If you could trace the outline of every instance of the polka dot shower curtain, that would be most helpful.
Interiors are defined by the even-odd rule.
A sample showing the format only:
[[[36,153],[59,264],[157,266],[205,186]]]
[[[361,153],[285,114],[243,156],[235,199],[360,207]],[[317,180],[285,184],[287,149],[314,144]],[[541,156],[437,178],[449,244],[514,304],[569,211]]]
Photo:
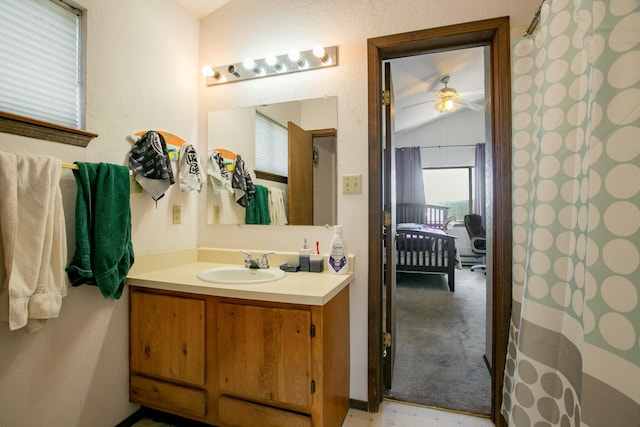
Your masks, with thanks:
[[[513,302],[510,338],[507,352],[502,413],[512,427],[570,426],[640,427],[640,11],[639,0],[548,0],[541,6],[540,23],[535,33],[514,43],[512,53],[513,91]]]

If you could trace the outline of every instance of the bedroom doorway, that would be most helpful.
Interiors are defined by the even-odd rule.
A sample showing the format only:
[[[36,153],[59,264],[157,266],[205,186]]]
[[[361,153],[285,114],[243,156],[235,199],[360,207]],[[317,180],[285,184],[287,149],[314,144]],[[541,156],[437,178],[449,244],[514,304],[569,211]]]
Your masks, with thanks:
[[[478,186],[491,188],[490,160],[476,153],[490,153],[491,137],[485,126],[491,121],[491,110],[485,107],[485,92],[489,93],[487,47],[481,46],[396,58],[385,62],[385,79],[389,63],[392,80],[390,99],[393,103],[392,149],[396,154],[396,215],[396,247],[407,238],[405,228],[415,221],[433,228],[427,229],[455,236],[452,241],[465,268],[455,269],[453,274],[424,273],[423,267],[398,265],[392,311],[395,322],[391,335],[395,345],[392,381],[390,373],[389,349],[385,358],[384,398],[466,412],[486,416],[490,414],[491,377],[486,356],[492,350],[485,345],[492,340],[487,330],[487,289],[485,272],[470,272],[468,268],[479,260],[471,251],[470,241],[463,220],[468,213],[479,213],[486,218],[485,191],[477,191]],[[435,107],[441,93],[443,74],[458,96],[455,111],[440,113]],[[405,264],[404,254],[393,251],[386,257],[400,257]],[[451,292],[448,280],[455,277],[455,292]],[[395,285],[385,276],[385,291]],[[422,212],[418,207],[425,202],[430,207]],[[385,315],[385,331],[390,331],[387,323],[390,319]],[[416,219],[426,215],[432,222]],[[436,212],[436,206],[447,206]]]
[[[383,106],[381,89],[382,85],[382,63],[387,60],[431,52],[478,46],[489,46],[489,55],[491,88],[489,106],[491,113],[493,191],[494,197],[491,207],[494,218],[490,231],[495,241],[488,254],[488,261],[491,265],[492,276],[489,280],[492,289],[490,301],[491,307],[491,418],[496,425],[503,426],[504,422],[499,414],[502,395],[501,390],[509,321],[509,310],[511,299],[511,239],[510,212],[511,208],[510,187],[511,126],[509,49],[509,20],[505,17],[470,23],[381,37],[368,40],[369,94],[369,163],[370,167],[369,230],[370,247],[369,252],[369,281],[368,410],[376,413],[383,396],[382,372],[383,364],[383,345],[382,320],[384,315],[382,302],[383,272],[382,242],[384,226],[393,221],[391,211],[384,211],[383,197],[384,193],[383,183],[384,173],[382,166]]]

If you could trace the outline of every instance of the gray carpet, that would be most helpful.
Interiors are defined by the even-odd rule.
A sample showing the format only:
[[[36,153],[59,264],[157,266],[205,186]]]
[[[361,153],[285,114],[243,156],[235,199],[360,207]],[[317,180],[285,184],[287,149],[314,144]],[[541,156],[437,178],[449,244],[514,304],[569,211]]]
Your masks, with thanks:
[[[490,375],[484,360],[485,346],[485,274],[478,272],[472,272],[467,269],[456,271],[454,294],[448,291],[446,276],[399,273],[397,283],[396,306],[396,357],[392,388],[386,392],[385,397],[421,404],[481,414],[490,414]]]

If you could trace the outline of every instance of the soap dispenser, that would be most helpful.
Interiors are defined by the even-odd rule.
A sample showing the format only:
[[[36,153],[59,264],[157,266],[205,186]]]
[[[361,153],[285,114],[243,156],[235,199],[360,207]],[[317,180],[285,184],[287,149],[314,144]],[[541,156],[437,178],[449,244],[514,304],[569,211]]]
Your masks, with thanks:
[[[299,249],[299,264],[300,270],[298,271],[309,272],[310,270],[310,259],[311,249],[309,249],[307,243],[307,239],[304,239],[304,244],[303,249]]]

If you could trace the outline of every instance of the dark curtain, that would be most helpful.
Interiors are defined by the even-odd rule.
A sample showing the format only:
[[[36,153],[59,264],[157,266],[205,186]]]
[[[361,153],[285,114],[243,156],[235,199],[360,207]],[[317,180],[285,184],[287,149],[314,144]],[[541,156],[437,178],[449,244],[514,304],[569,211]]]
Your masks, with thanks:
[[[396,149],[396,203],[415,203],[424,204],[425,200],[420,147],[405,147]]]
[[[484,224],[486,211],[485,200],[486,197],[485,192],[485,166],[486,162],[485,157],[485,143],[478,143],[475,148],[475,161],[474,170],[475,188],[476,192],[474,201],[473,212],[481,216]]]

